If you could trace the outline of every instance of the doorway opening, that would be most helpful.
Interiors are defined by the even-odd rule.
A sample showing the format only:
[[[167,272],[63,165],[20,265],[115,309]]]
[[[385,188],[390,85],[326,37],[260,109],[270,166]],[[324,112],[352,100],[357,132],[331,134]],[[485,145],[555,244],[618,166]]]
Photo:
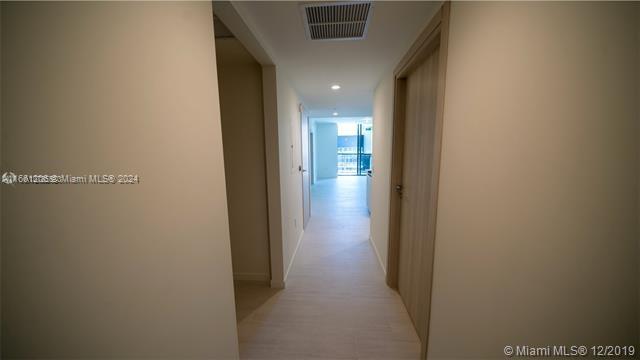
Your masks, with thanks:
[[[348,192],[355,196],[348,201],[354,201],[369,215],[369,199],[371,180],[373,126],[371,117],[347,117],[343,118],[310,118],[310,143],[309,152],[311,168],[311,182],[313,189],[324,189],[329,183],[336,188],[329,192],[335,196],[335,201],[340,202],[341,191]],[[312,191],[312,205],[314,198],[325,190]]]
[[[344,122],[338,123],[337,154],[338,154],[337,165],[337,176],[349,176],[353,175],[360,176],[365,176],[371,168],[372,144],[372,126],[370,118],[365,118],[360,122]]]
[[[279,289],[270,287],[274,267],[271,259],[268,179],[269,171],[267,164],[267,130],[264,119],[264,98],[263,67],[218,17],[214,17],[216,59],[220,108],[230,241],[236,310],[236,320],[240,322],[247,317],[256,309],[276,295]]]

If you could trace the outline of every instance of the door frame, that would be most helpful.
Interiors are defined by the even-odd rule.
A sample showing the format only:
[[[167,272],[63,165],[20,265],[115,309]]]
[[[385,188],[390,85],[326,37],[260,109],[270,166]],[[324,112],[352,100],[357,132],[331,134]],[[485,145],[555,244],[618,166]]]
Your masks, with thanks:
[[[267,199],[269,255],[270,265],[270,287],[279,289],[285,287],[285,275],[284,252],[282,219],[283,207],[281,199],[281,192],[282,182],[280,176],[280,168],[287,165],[280,164],[279,155],[278,116],[277,106],[278,102],[277,81],[279,74],[273,61],[252,30],[248,28],[243,19],[237,11],[231,1],[213,1],[212,6],[213,16],[219,18],[251,54],[261,66],[264,126],[265,152],[266,184]]]
[[[305,229],[311,216],[311,174],[309,171],[308,167],[310,167],[310,150],[309,135],[311,131],[310,126],[310,119],[302,103],[299,104],[300,122],[300,148],[301,156],[299,168],[302,186],[302,208],[303,212],[302,221],[302,228]],[[305,188],[308,193],[308,201],[305,201]],[[305,154],[304,144],[305,140],[307,143],[307,150]],[[305,218],[305,210],[308,209],[309,216]],[[305,185],[305,172],[309,181]],[[307,169],[304,168],[304,160],[306,156],[306,163]],[[306,131],[305,133],[303,125],[306,121]]]
[[[424,314],[421,320],[427,323],[425,339],[421,339],[421,358],[426,359],[428,339],[428,333],[433,274],[433,258],[435,243],[438,195],[440,172],[444,103],[449,27],[450,2],[446,1],[441,7],[421,33],[408,51],[399,62],[394,71],[394,99],[391,177],[389,193],[390,200],[389,211],[389,234],[386,283],[391,287],[397,289],[398,279],[401,206],[399,194],[396,190],[396,186],[402,184],[405,119],[406,89],[407,76],[422,63],[435,48],[439,47],[439,60],[434,143],[434,156],[430,194],[432,200],[429,206],[427,223],[428,222],[427,246],[431,246],[430,253],[432,257],[427,261],[431,274],[428,287],[429,293],[426,297],[426,303],[420,305],[424,310],[418,312]]]
[[[314,147],[315,140],[314,139],[314,133],[310,128],[309,137],[309,165],[310,181],[311,185],[315,184],[314,176],[315,178],[315,163],[314,158],[315,154]]]

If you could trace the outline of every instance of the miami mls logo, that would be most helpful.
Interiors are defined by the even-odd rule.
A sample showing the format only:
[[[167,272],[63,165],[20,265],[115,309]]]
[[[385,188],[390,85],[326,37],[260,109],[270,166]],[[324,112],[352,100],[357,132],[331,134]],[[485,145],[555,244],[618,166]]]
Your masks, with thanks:
[[[5,172],[2,176],[2,182],[6,184],[12,185],[16,182],[17,178],[17,176],[12,172]]]

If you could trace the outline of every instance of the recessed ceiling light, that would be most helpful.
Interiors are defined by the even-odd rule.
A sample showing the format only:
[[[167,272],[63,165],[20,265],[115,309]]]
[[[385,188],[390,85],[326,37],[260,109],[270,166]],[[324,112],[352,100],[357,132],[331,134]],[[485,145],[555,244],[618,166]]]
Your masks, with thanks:
[[[335,84],[331,86],[331,89],[334,90],[338,90],[342,87],[339,85]]]
[[[333,112],[332,116],[333,114],[333,116],[337,116],[340,114],[337,112]]]

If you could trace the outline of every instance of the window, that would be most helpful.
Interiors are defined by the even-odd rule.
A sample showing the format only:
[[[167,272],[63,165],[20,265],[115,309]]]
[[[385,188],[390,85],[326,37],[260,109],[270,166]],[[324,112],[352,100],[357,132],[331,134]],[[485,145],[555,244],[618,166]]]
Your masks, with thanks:
[[[366,175],[367,170],[371,168],[372,132],[372,128],[371,124],[352,123],[338,123],[338,134],[337,149],[338,157],[337,164],[338,168],[337,171],[338,175]]]

